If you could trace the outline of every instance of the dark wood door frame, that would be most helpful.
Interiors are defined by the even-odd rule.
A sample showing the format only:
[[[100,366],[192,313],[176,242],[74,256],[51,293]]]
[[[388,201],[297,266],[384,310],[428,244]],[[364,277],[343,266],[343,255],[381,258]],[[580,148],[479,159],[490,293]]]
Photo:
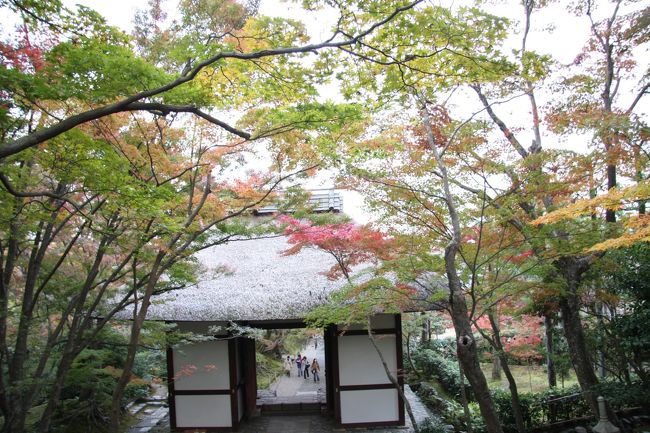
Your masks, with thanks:
[[[324,375],[326,387],[326,405],[328,413],[335,414],[335,401],[334,372],[338,370],[338,366],[334,364],[333,355],[333,349],[336,338],[336,326],[330,325],[325,328],[324,333],[325,368]]]
[[[245,416],[249,419],[254,416],[256,411],[257,391],[256,362],[255,340],[248,338],[242,338],[242,356],[240,360],[244,375],[245,399]]]

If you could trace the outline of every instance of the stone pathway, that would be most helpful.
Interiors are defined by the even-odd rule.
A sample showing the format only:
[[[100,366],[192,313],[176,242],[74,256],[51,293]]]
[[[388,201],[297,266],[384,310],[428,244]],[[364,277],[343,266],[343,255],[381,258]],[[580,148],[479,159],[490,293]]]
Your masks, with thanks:
[[[168,422],[167,389],[164,385],[155,384],[151,386],[155,389],[150,398],[143,402],[127,406],[127,410],[134,416],[140,419],[138,423],[128,429],[126,433],[145,433],[149,432],[156,426],[162,423],[165,418]]]
[[[298,375],[295,363],[290,373],[290,376],[282,375],[269,386],[269,390],[258,390],[257,406],[276,404],[295,403],[325,403],[326,399],[325,390],[325,381],[324,377],[325,371],[324,349],[323,348],[322,339],[319,339],[318,348],[314,347],[313,340],[306,348],[301,351],[301,355],[307,356],[311,363],[315,357],[320,365],[320,381],[315,382],[310,370],[308,379]]]
[[[404,388],[405,395],[411,407],[415,420],[418,425],[422,423],[426,419],[432,416],[431,412],[429,410],[415,393],[411,389],[408,385],[405,385],[405,390]],[[408,414],[405,414],[409,427],[411,424],[408,418]]]
[[[157,426],[165,423],[169,424],[168,415],[169,411],[166,405],[157,409],[146,409],[142,414],[143,418],[134,426],[130,427],[127,431],[127,433],[146,433],[150,432]],[[169,426],[166,430],[169,431]]]

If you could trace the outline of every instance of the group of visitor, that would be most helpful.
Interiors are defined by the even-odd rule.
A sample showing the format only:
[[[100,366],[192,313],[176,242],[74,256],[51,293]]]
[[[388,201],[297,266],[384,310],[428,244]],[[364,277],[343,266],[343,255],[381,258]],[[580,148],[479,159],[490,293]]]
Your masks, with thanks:
[[[291,370],[294,362],[296,363],[297,369],[298,377],[302,377],[305,379],[309,379],[309,372],[311,371],[314,382],[319,382],[320,380],[319,374],[320,370],[320,366],[316,358],[310,363],[306,356],[302,356],[299,352],[294,360],[288,354],[284,362],[284,369],[287,376],[290,377],[291,375]]]

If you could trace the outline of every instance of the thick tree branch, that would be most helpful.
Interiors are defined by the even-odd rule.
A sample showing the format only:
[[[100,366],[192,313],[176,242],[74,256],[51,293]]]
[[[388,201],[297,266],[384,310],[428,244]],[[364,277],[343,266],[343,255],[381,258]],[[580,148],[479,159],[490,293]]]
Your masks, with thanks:
[[[632,113],[638,103],[644,95],[649,93],[648,91],[650,88],[650,83],[647,83],[637,94],[634,100],[630,105],[626,111],[626,114],[629,115]]]
[[[486,97],[483,93],[479,85],[472,85],[471,88],[475,91],[490,117],[497,125],[502,132],[506,138],[514,148],[521,156],[522,158],[526,158],[529,154],[501,119],[496,115]]]
[[[124,111],[147,111],[165,116],[171,113],[192,113],[202,118],[211,123],[216,125],[233,134],[247,140],[251,139],[251,135],[244,131],[237,129],[230,125],[216,118],[198,107],[191,105],[174,105],[151,102],[135,102],[127,106]]]

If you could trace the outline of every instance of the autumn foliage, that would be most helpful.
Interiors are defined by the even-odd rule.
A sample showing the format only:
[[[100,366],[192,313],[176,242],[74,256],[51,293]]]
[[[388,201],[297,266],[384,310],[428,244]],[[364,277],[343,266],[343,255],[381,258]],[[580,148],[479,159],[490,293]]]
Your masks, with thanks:
[[[285,215],[277,217],[280,223],[285,225],[284,233],[289,236],[288,242],[294,246],[283,252],[284,256],[295,254],[307,247],[315,247],[327,252],[333,256],[337,263],[324,273],[330,280],[336,280],[342,276],[349,277],[354,266],[366,262],[375,262],[390,258],[394,241],[381,232],[374,230],[368,226],[361,226],[351,223],[329,224],[318,226],[306,221],[302,221]]]
[[[542,345],[543,341],[543,321],[539,317],[524,314],[516,316],[509,316],[505,315],[501,316],[499,326],[501,330],[501,342],[506,353],[512,357],[521,361],[533,361],[538,362],[543,359]],[[476,322],[475,326],[491,333],[491,326],[488,317],[482,315]]]

